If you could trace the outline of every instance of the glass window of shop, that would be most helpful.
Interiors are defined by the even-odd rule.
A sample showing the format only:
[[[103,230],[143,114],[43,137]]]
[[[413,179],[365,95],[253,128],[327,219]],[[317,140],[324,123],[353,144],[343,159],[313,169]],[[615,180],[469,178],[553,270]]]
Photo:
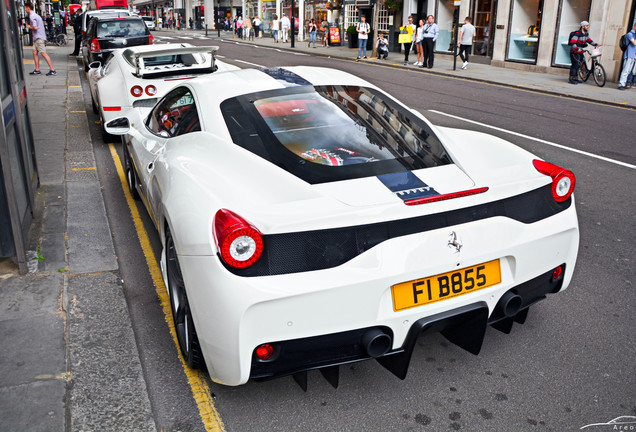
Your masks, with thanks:
[[[570,48],[568,38],[571,32],[577,30],[580,26],[580,21],[589,20],[589,13],[591,4],[591,0],[560,0],[557,27],[554,50],[553,48],[553,66],[564,66],[571,67],[570,52]]]
[[[435,21],[439,28],[439,33],[437,41],[435,45],[435,50],[439,52],[452,52],[453,24],[453,20],[456,7],[454,4],[454,0],[438,0],[436,6],[436,17]],[[426,17],[422,18],[426,21]]]
[[[261,15],[263,30],[264,33],[271,33],[272,25],[273,20],[276,13],[276,1],[262,1],[261,8]]]
[[[543,6],[543,0],[512,0],[511,5],[508,39],[507,61],[508,60],[532,63],[536,63],[541,25],[541,13]]]

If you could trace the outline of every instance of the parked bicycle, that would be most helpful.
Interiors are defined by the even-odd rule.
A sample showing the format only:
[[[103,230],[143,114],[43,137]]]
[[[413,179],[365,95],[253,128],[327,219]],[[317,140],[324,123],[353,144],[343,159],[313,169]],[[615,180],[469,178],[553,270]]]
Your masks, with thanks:
[[[600,64],[601,52],[599,48],[596,48],[591,51],[589,50],[585,50],[585,57],[580,69],[579,70],[579,77],[584,83],[592,74],[595,82],[600,88],[604,86],[606,82],[606,74],[603,66]],[[591,65],[588,64],[588,56],[591,61]]]
[[[54,26],[53,28],[47,31],[47,39],[48,39],[47,43],[56,45],[57,46],[65,46],[67,43],[67,39],[66,35],[62,31],[61,26]]]

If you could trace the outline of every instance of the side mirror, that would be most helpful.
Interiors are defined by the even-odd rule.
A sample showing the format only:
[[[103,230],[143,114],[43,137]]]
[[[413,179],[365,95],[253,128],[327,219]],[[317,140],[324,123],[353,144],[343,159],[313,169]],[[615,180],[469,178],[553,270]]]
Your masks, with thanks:
[[[130,129],[130,124],[129,120],[125,117],[120,117],[107,122],[104,128],[106,132],[112,135],[123,135],[129,132],[131,128]]]
[[[89,68],[92,69],[97,69],[101,67],[102,65],[100,61],[94,61],[89,64]]]

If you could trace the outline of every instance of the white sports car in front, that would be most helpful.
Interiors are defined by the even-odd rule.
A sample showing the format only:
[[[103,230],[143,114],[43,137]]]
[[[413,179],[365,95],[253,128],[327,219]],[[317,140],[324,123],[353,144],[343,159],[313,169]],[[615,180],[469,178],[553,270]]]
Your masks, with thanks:
[[[93,111],[100,116],[103,125],[110,120],[124,114],[133,107],[147,108],[147,111],[154,106],[160,97],[183,81],[190,79],[202,74],[207,74],[217,71],[239,70],[236,67],[217,60],[215,54],[219,47],[195,47],[189,44],[164,44],[162,45],[145,45],[115,50],[104,64],[97,62],[90,65],[88,75]]]
[[[293,67],[259,70],[245,69],[185,81],[165,95],[147,116],[137,109],[107,124],[108,133],[125,135],[123,152],[130,191],[142,199],[163,240],[162,271],[171,300],[174,321],[182,353],[189,366],[206,366],[214,382],[237,386],[250,380],[292,375],[305,388],[308,370],[319,369],[332,385],[338,386],[338,365],[374,358],[398,377],[405,378],[415,341],[422,333],[441,332],[447,339],[475,354],[479,352],[488,324],[508,333],[514,322],[524,323],[529,307],[549,294],[565,289],[571,281],[578,249],[579,231],[573,195],[575,175],[496,137],[469,131],[437,127],[370,83],[340,71],[321,68]]]

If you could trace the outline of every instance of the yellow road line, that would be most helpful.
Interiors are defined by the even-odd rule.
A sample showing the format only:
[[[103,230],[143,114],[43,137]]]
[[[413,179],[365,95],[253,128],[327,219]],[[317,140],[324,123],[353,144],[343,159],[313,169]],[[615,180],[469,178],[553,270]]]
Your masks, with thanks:
[[[149,239],[136,205],[129,191],[121,161],[113,144],[108,144],[133,221],[147,265],[167,323],[180,359],[183,368],[187,378],[205,428],[208,432],[225,432],[224,426],[219,414],[214,405],[211,391],[206,382],[203,372],[189,368],[181,355],[172,317],[170,302],[160,269],[151,247]]]
[[[86,111],[84,110],[78,110],[74,111],[68,111],[71,113],[86,113]]]
[[[79,167],[77,168],[73,168],[70,170],[75,171],[92,170],[96,170],[96,167]]]

